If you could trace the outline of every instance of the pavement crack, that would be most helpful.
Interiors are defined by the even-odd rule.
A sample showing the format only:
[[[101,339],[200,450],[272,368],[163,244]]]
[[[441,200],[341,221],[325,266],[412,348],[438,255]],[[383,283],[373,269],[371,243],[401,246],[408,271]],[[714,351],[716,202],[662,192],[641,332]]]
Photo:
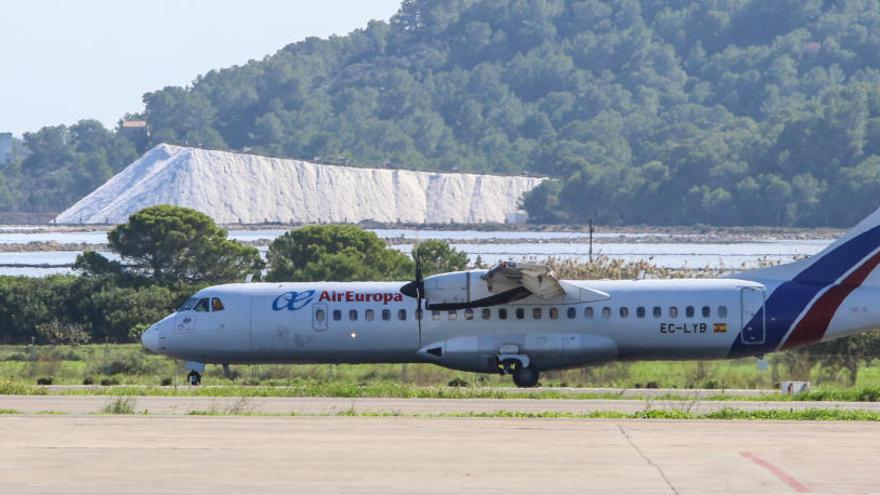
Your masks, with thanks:
[[[670,490],[674,495],[678,495],[678,491],[671,482],[661,467],[650,459],[633,441],[624,427],[618,424],[618,428],[626,440],[646,463],[656,469]]]

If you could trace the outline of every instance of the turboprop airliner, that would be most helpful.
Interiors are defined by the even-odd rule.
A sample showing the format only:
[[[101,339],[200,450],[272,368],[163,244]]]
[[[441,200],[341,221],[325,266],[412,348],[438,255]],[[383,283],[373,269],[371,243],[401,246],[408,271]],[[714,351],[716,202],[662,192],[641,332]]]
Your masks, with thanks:
[[[624,360],[676,360],[742,358],[823,342],[880,327],[880,276],[874,270],[880,262],[880,209],[817,255],[792,263],[738,273],[716,279],[636,280],[559,280],[550,268],[538,264],[503,262],[490,269],[461,271],[422,277],[417,254],[415,280],[407,282],[244,283],[214,286],[199,291],[175,312],[153,325],[141,337],[146,350],[186,361],[189,384],[199,385],[206,363],[229,364],[280,363],[431,363],[463,371],[509,374],[518,387],[537,386],[540,372]]]

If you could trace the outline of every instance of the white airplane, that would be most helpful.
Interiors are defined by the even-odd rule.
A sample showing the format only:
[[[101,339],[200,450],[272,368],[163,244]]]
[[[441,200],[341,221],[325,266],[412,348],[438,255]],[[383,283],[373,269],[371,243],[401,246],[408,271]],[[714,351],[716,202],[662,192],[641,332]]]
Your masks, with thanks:
[[[429,363],[472,372],[511,374],[516,385],[527,388],[537,385],[540,372],[620,360],[674,360],[742,358],[822,342],[880,327],[880,274],[873,273],[880,260],[880,209],[816,256],[788,264],[748,271],[717,279],[559,281],[551,270],[541,265],[504,262],[489,270],[472,270],[435,275],[423,279],[417,264],[415,282],[373,282],[253,283],[221,285],[202,289],[175,312],[149,328],[141,337],[146,350],[186,361],[189,383],[198,385],[206,363],[228,364],[269,363]]]

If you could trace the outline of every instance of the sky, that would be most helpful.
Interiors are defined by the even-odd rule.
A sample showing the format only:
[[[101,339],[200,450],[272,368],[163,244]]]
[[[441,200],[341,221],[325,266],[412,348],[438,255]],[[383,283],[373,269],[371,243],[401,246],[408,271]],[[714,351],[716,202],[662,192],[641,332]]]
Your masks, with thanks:
[[[399,8],[399,0],[12,0],[0,3],[0,132],[12,132],[17,135],[49,125],[70,124],[84,118],[96,118],[110,128],[127,112],[142,111],[142,94],[171,85],[184,86],[208,70],[242,64],[273,53],[290,43],[312,36],[327,37],[333,34],[343,35],[366,24],[371,19],[388,20]]]

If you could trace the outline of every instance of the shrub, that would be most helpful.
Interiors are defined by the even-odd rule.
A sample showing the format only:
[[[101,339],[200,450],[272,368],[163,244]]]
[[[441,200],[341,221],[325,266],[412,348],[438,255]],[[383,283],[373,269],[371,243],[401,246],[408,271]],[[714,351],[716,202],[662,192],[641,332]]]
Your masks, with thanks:
[[[54,382],[52,377],[41,377],[37,379],[37,384],[40,385],[50,385]]]
[[[101,409],[100,413],[105,414],[135,414],[134,406],[136,401],[130,397],[118,397],[110,401]]]

